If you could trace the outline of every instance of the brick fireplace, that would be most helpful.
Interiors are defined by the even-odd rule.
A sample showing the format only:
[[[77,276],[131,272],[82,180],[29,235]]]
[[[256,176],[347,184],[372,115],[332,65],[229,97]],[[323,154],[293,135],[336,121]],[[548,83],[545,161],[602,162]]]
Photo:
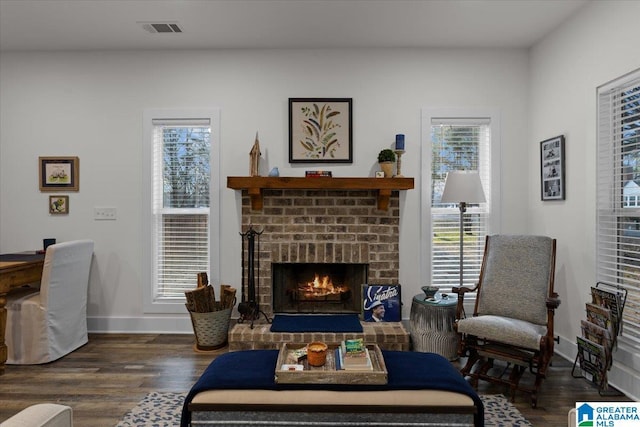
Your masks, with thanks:
[[[273,272],[274,265],[293,264],[347,264],[366,265],[367,283],[399,283],[399,191],[384,191],[376,188],[366,189],[353,189],[331,188],[319,188],[248,188],[242,189],[242,233],[251,226],[258,231],[262,230],[255,255],[259,268],[256,279],[256,294],[260,309],[270,317],[274,314]],[[270,344],[278,337],[263,337],[264,332],[268,333],[268,325],[255,325],[253,331],[245,330],[249,326],[245,323],[232,328],[229,339],[231,350],[235,345],[244,348],[278,347]],[[366,325],[365,333],[374,339],[373,335],[391,335],[394,327],[399,337],[386,337],[387,341],[394,341],[396,349],[408,349],[408,335],[401,324],[389,324],[378,327],[385,332],[375,331],[375,325]],[[302,178],[299,182],[321,187],[315,178]],[[338,178],[322,179],[330,184],[340,183]],[[384,183],[388,179],[369,179],[375,184]],[[259,340],[262,344],[247,344],[246,340]],[[332,335],[331,342],[345,338]],[[380,205],[381,193],[384,198],[384,205]],[[256,203],[257,190],[260,200]]]
[[[260,267],[257,293],[261,310],[271,316],[273,312],[272,275],[272,263],[355,263],[368,265],[368,279],[370,283],[398,283],[399,255],[399,203],[397,194],[392,195],[388,211],[380,211],[376,207],[374,194],[370,191],[296,190],[264,190],[264,206],[262,211],[252,211],[248,196],[243,191],[242,206],[242,226],[244,231],[252,224],[256,230],[263,230],[260,240],[260,252],[256,254]]]

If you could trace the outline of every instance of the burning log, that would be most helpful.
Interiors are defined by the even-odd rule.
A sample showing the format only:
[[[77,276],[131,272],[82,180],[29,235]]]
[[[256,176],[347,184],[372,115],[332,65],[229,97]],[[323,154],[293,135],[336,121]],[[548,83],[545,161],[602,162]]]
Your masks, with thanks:
[[[311,282],[300,284],[295,291],[294,298],[295,300],[304,301],[342,301],[350,296],[350,288],[333,284],[330,276],[323,276],[322,278],[316,273],[314,280]]]

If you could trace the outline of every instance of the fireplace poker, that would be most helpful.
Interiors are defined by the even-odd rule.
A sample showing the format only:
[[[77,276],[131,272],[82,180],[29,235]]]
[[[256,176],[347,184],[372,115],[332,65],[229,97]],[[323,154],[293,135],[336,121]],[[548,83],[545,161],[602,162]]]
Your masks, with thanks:
[[[258,253],[259,251],[259,237],[264,231],[256,232],[250,224],[249,229],[246,233],[240,233],[242,240],[242,302],[238,305],[238,309],[240,316],[237,323],[241,323],[246,320],[250,320],[252,330],[254,320],[258,319],[260,314],[264,315],[265,319],[270,324],[272,320],[263,311],[259,309],[259,305],[256,294],[256,263],[255,254],[256,236],[258,241]],[[245,238],[247,242],[247,278],[246,287],[248,294],[248,300],[245,293]],[[258,271],[259,269],[259,255],[258,257]]]

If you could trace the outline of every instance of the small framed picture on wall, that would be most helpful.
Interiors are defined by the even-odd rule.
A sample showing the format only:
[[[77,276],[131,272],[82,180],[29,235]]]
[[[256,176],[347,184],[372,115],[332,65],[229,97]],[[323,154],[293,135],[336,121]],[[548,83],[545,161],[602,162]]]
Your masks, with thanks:
[[[554,200],[565,200],[566,195],[565,190],[565,140],[563,135],[545,140],[540,143],[541,175],[541,200],[545,201]]]
[[[50,195],[49,198],[49,213],[53,215],[64,215],[69,213],[69,196],[65,195]]]

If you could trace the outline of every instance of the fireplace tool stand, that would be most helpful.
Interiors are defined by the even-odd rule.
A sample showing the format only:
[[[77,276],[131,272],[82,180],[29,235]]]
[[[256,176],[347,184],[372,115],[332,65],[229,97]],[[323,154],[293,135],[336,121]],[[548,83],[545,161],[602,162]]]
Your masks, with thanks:
[[[251,321],[251,329],[253,329],[254,323],[262,314],[267,322],[271,324],[272,320],[259,307],[256,283],[256,266],[259,275],[260,266],[258,257],[257,263],[255,254],[257,242],[258,255],[260,252],[260,247],[259,243],[260,237],[263,231],[258,232],[253,229],[252,224],[246,233],[240,233],[242,240],[242,292],[241,301],[238,305],[238,309],[240,316],[237,322],[240,323],[247,321]],[[245,241],[246,243],[247,262],[246,267],[247,274],[245,277]],[[248,294],[248,298],[245,293],[245,288]]]

